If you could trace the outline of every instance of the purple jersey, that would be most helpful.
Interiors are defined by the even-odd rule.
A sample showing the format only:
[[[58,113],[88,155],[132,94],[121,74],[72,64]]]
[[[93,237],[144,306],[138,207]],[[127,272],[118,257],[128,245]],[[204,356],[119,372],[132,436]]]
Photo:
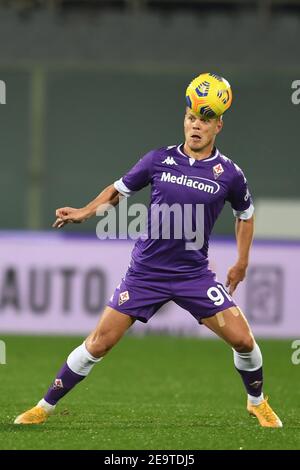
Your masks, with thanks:
[[[208,158],[201,160],[196,160],[186,155],[183,150],[183,145],[167,147],[151,151],[141,158],[129,172],[114,184],[115,188],[126,197],[151,183],[151,200],[148,215],[148,232],[151,233],[151,207],[164,204],[171,206],[175,204],[183,208],[189,207],[190,211],[191,227],[197,227],[196,212],[196,207],[202,204],[203,212],[203,242],[200,249],[186,249],[187,238],[183,235],[179,238],[173,237],[169,239],[140,237],[135,244],[132,255],[133,263],[136,270],[145,268],[163,273],[181,274],[185,273],[196,274],[208,265],[207,255],[210,235],[216,220],[226,201],[230,202],[235,216],[244,219],[250,218],[254,210],[246,179],[241,169],[228,158],[215,149]]]

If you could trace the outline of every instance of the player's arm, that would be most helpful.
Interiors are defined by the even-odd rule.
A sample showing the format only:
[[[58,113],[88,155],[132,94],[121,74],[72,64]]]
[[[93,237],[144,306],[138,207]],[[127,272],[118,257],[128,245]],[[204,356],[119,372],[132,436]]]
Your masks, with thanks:
[[[226,286],[229,287],[229,291],[230,295],[234,292],[240,282],[244,280],[249,261],[249,255],[254,233],[254,217],[253,215],[248,219],[244,220],[236,217],[236,222],[235,229],[237,245],[238,257],[237,261],[234,266],[229,269],[227,276]]]
[[[253,218],[254,208],[252,198],[248,186],[247,181],[242,171],[238,166],[234,164],[233,175],[227,199],[231,204],[236,221],[235,224],[235,233],[236,237],[238,254],[236,263],[228,270],[226,283],[226,287],[229,287],[229,293],[232,295],[240,282],[244,280],[249,261],[249,255],[254,233],[254,216]]]
[[[56,220],[53,225],[54,228],[60,228],[69,223],[81,223],[100,212],[104,212],[112,206],[116,206],[122,196],[127,197],[146,186],[150,183],[152,174],[152,161],[154,153],[155,152],[151,151],[138,161],[134,167],[130,169],[124,177],[104,189],[97,197],[84,207],[79,209],[68,207],[61,208],[56,210]]]
[[[93,216],[95,216],[98,208],[100,208],[103,212],[112,206],[116,206],[119,201],[121,196],[113,184],[112,184],[107,187],[92,201],[82,208],[63,207],[56,210],[56,219],[52,226],[55,228],[60,228],[69,223],[81,223]]]

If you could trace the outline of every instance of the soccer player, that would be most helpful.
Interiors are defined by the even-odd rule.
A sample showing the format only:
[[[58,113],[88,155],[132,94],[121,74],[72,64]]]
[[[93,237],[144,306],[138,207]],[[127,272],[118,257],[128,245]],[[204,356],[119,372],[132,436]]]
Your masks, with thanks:
[[[253,205],[246,180],[241,169],[215,147],[215,139],[223,127],[222,117],[206,119],[198,116],[190,108],[186,108],[184,123],[185,143],[152,151],[145,155],[125,176],[106,188],[89,204],[79,209],[67,207],[57,209],[54,227],[60,228],[69,223],[79,223],[95,215],[99,206],[116,205],[121,195],[127,197],[151,183],[152,190],[148,218],[148,233],[151,228],[152,208],[163,204],[168,207],[175,204],[184,210],[187,205],[191,208],[188,219],[195,227],[200,219],[204,221],[203,232],[203,243],[191,243],[191,238],[184,235],[180,237],[140,237],[133,248],[131,263],[125,276],[106,307],[97,326],[80,346],[71,352],[46,394],[35,407],[18,416],[15,424],[42,424],[54,410],[59,400],[88,375],[95,364],[103,358],[136,320],[146,322],[167,302],[171,300],[192,314],[198,322],[209,328],[232,347],[234,364],[243,381],[248,396],[247,409],[250,414],[256,416],[261,426],[270,427],[281,427],[282,423],[270,406],[262,391],[263,381],[262,356],[245,317],[232,298],[233,293],[238,285],[245,277],[253,234]],[[231,204],[236,220],[237,260],[228,272],[226,288],[217,280],[215,274],[209,269],[207,256],[209,237],[215,222],[226,201]],[[199,211],[201,217],[197,217],[197,207],[204,208],[203,212]]]

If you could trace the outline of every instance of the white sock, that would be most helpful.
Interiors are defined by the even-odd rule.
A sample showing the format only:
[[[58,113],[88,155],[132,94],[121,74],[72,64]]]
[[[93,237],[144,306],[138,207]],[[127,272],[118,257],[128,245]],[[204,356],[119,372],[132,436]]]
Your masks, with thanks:
[[[234,363],[236,368],[242,371],[250,371],[248,372],[254,371],[262,367],[263,361],[261,352],[259,346],[255,343],[253,350],[249,352],[242,353],[238,352],[233,349],[234,357]],[[260,404],[264,399],[263,392],[259,397],[253,396],[248,394],[248,399],[251,404],[256,406]]]
[[[262,403],[264,399],[264,396],[262,392],[261,395],[258,397],[253,396],[248,394],[248,398],[249,402],[253,405],[257,405],[256,406]]]
[[[49,414],[53,413],[56,406],[57,405],[52,405],[48,403],[48,402],[43,399],[42,399],[37,403],[37,407],[38,406],[42,408]]]
[[[96,358],[89,353],[85,345],[84,341],[82,344],[71,352],[67,359],[67,364],[70,369],[77,374],[83,376],[87,376],[91,370],[94,365],[103,358]],[[50,415],[54,410],[56,405],[52,405],[43,398],[38,402],[37,406],[42,407]]]
[[[249,352],[238,352],[233,349],[235,367],[240,370],[249,371],[253,371],[258,369],[263,366],[262,365],[263,363],[262,359],[262,355],[259,347],[256,342],[253,349],[253,350]]]
[[[87,376],[90,372],[94,365],[104,358],[96,358],[89,353],[85,345],[85,340],[82,344],[71,352],[67,359],[67,364],[70,369],[77,374],[83,376]]]

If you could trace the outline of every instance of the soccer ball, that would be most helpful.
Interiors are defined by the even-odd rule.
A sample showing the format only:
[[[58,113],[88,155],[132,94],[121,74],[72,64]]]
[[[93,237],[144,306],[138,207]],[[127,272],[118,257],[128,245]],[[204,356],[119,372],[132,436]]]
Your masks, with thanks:
[[[230,85],[227,80],[213,73],[203,73],[194,79],[188,86],[186,92],[186,100],[187,106],[193,110],[198,115],[208,118],[219,117],[231,106],[232,98],[232,91]]]

